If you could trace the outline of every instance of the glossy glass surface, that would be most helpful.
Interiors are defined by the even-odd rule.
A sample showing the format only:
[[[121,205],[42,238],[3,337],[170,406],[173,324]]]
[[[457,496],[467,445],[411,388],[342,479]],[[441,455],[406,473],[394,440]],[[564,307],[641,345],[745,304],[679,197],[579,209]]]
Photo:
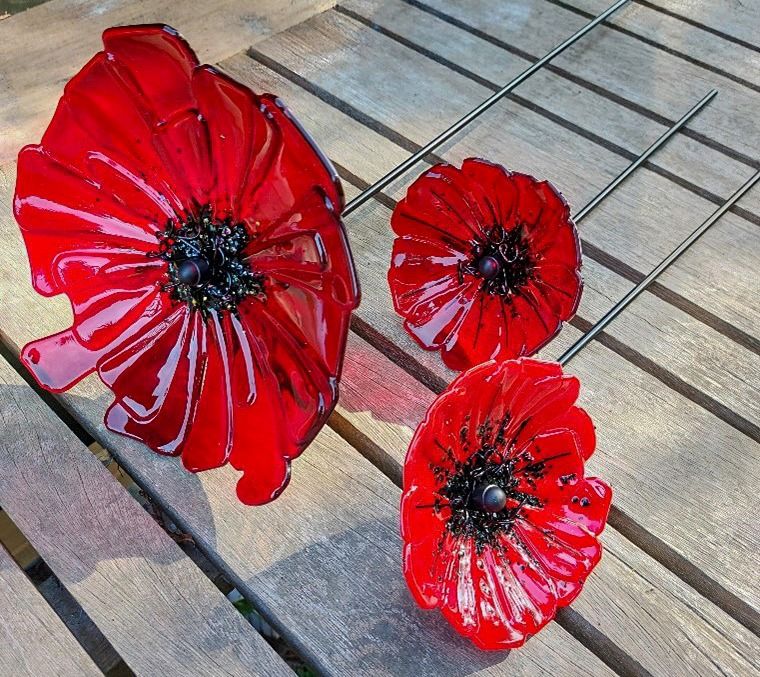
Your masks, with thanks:
[[[358,287],[340,215],[344,198],[334,171],[282,103],[271,95],[258,95],[207,66],[200,66],[193,52],[174,30],[161,25],[112,28],[103,33],[104,48],[70,81],[41,143],[20,151],[14,208],[27,248],[35,290],[44,295],[67,294],[74,313],[73,327],[25,346],[22,358],[41,386],[61,392],[95,370],[116,396],[105,417],[108,428],[140,440],[161,454],[180,455],[184,466],[195,472],[230,463],[243,473],[237,493],[246,504],[262,504],[276,497],[288,483],[290,462],[312,440],[334,407],[350,315],[358,300]],[[234,266],[255,276],[255,283],[239,291],[236,304],[203,309],[182,300],[170,272],[175,230],[187,223],[185,248],[195,246],[203,214],[229,237],[224,227],[243,223],[244,250],[234,254]],[[216,246],[217,279],[228,280],[234,250]]]
[[[598,534],[605,528],[612,490],[601,479],[584,477],[584,465],[595,449],[595,431],[588,414],[574,404],[580,391],[577,378],[563,374],[559,364],[524,358],[499,363],[491,361],[463,373],[436,399],[413,438],[405,460],[401,520],[406,581],[417,603],[425,609],[439,608],[454,628],[484,650],[517,648],[554,618],[558,608],[570,604],[580,592],[584,581],[602,556]],[[477,488],[485,484],[507,498],[500,512],[478,503]]]
[[[404,318],[406,331],[426,350],[440,350],[445,365],[459,371],[491,359],[505,359],[531,355],[548,342],[577,310],[582,290],[580,243],[565,200],[550,183],[510,171],[482,159],[466,159],[461,168],[440,164],[429,169],[413,183],[392,214],[392,227],[396,234],[388,278],[395,309]]]

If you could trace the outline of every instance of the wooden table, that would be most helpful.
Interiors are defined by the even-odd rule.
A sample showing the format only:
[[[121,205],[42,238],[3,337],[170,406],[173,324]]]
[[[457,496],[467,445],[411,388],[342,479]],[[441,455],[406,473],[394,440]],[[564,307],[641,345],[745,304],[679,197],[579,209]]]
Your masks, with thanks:
[[[346,0],[336,7],[328,0],[121,1],[51,0],[0,22],[0,333],[4,350],[0,368],[0,504],[128,667],[136,674],[293,674],[289,666],[84,444],[94,438],[283,638],[280,643],[316,673],[350,675],[634,675],[759,674],[758,500],[760,255],[760,188],[749,193],[568,366],[583,382],[582,402],[597,423],[599,442],[590,470],[612,483],[616,498],[603,539],[607,553],[578,600],[522,649],[508,654],[481,653],[455,636],[438,614],[417,610],[401,579],[398,509],[401,462],[413,430],[437,392],[452,378],[436,356],[416,349],[393,312],[385,279],[391,240],[388,217],[411,175],[345,219],[363,286],[363,302],[352,323],[339,407],[324,430],[295,465],[291,487],[273,504],[252,510],[237,502],[230,468],[194,475],[128,439],[107,432],[101,420],[111,396],[94,376],[56,399],[40,397],[17,370],[16,355],[25,341],[69,327],[71,313],[64,298],[44,299],[32,292],[26,258],[11,208],[17,152],[23,144],[38,141],[67,79],[100,47],[100,31],[110,25],[161,21],[186,35],[200,56],[256,90],[274,91],[286,100],[335,163],[351,198],[604,8],[607,0]],[[721,91],[707,109],[583,222],[585,292],[578,316],[541,355],[554,359],[650,270],[760,165],[760,2],[732,0],[636,0],[555,60],[437,152],[452,162],[477,154],[557,183],[573,206],[583,204],[712,86]],[[98,668],[10,557],[0,548],[0,675],[98,674]]]

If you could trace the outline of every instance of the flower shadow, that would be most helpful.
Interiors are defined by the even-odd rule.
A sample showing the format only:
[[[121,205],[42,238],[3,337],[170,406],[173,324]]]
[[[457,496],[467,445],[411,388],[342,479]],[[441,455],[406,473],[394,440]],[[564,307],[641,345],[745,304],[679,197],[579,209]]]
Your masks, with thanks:
[[[362,674],[411,675],[418,677],[477,673],[504,661],[509,652],[483,652],[458,635],[437,612],[423,610],[416,606],[406,587],[398,560],[401,546],[398,540],[396,518],[390,515],[375,520],[358,522],[325,538],[318,539],[272,565],[247,581],[252,590],[271,587],[272,581],[280,581],[274,592],[285,615],[280,617],[284,624],[283,632],[287,635],[289,627],[312,627],[323,638],[309,647],[317,654],[316,661],[328,660],[331,670],[353,672],[360,666]],[[394,546],[388,553],[389,534]]]
[[[51,423],[49,409],[31,394],[26,384],[0,385],[0,402],[2,406],[2,450],[0,454],[0,497],[6,510],[64,584],[71,585],[96,577],[127,582],[122,569],[126,560],[147,560],[161,569],[185,558],[184,552],[176,548],[142,507],[84,446],[82,441],[59,424]],[[179,461],[159,457],[138,444],[103,430],[95,435],[106,447],[120,450],[115,455],[118,462],[142,487],[147,477],[158,478],[171,474],[159,466]],[[63,396],[65,406],[81,420],[94,411],[102,411],[107,396],[92,398],[69,394]],[[182,471],[185,477],[183,495],[195,497],[198,515],[209,514],[208,504],[198,478]],[[108,445],[112,435],[114,444]]]

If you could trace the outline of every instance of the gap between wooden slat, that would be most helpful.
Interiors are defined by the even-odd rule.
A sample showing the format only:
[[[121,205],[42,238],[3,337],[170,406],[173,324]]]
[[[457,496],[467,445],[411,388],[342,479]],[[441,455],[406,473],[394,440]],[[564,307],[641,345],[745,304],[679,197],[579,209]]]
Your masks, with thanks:
[[[104,674],[108,677],[128,677],[134,674],[101,631],[58,579],[41,556],[35,551],[35,562],[25,568],[3,540],[0,540],[0,549],[5,547],[11,557],[23,572],[51,609],[66,627],[76,641]],[[50,598],[50,590],[44,590],[41,586],[48,581],[61,588],[61,596],[56,605]],[[8,514],[4,512],[5,517],[13,528],[30,548],[34,549]],[[70,625],[71,619],[76,615],[79,632]],[[68,619],[62,615],[62,603],[68,605]],[[84,638],[84,633],[91,633],[88,639]]]
[[[55,613],[69,630],[78,643],[105,674],[119,662],[123,662],[120,656],[78,603],[58,580],[47,564],[21,531],[6,511],[0,507],[0,549],[4,548]],[[57,600],[51,599],[51,585],[59,587],[61,591]],[[73,615],[77,617],[78,628],[72,627],[69,623]],[[67,609],[62,608],[62,604],[68,605],[69,620],[63,616]],[[90,633],[89,641],[84,635]]]
[[[18,358],[13,348],[13,342],[0,331],[0,359],[5,359],[8,363],[21,377],[29,388],[34,391],[51,411],[51,415],[56,417],[97,457],[91,446],[97,442],[70,413],[53,394],[41,388]],[[143,508],[159,525],[167,536],[173,540],[175,536],[163,520],[155,518],[149,509],[151,502],[177,524],[181,523],[153,492],[149,491],[119,466],[121,470],[148,500],[146,505],[139,501]],[[308,661],[289,643],[281,635],[276,650],[290,652],[302,665],[308,665]],[[185,551],[186,556],[215,587],[219,588],[219,583],[210,573]],[[195,543],[197,550],[220,570],[226,578],[230,578],[224,562],[219,563]],[[132,672],[114,648],[114,653],[121,659],[124,668],[119,667],[118,677],[128,677]],[[266,617],[250,600],[246,600],[262,618]],[[272,644],[269,637],[261,635],[268,643]],[[43,558],[39,557],[39,561],[47,568]],[[240,582],[229,585],[240,588]],[[235,606],[230,600],[230,606]],[[104,640],[110,644],[104,635]],[[225,591],[220,589],[226,596]]]
[[[609,667],[622,677],[646,677],[651,674],[646,670],[632,657],[576,612],[569,609],[560,609],[555,619],[558,624]],[[370,441],[355,430],[352,425],[344,421],[345,425],[341,425],[339,415],[334,413],[329,421],[330,426],[360,453],[372,462],[370,455],[364,455],[364,447],[358,445]],[[238,589],[245,589],[246,582],[238,579],[233,572],[227,569],[224,562],[213,553],[203,552],[207,558],[225,572],[225,574]],[[39,395],[44,393],[22,366],[20,372],[15,366],[21,364],[17,361],[12,366],[17,370],[28,385]],[[168,506],[162,505],[161,499],[146,490],[146,495],[150,496],[173,521],[181,525],[181,520],[177,519]],[[7,352],[6,338],[0,334],[0,347]],[[396,479],[384,472],[395,484],[400,485],[400,468]],[[287,647],[306,664],[291,644]],[[74,422],[75,427],[81,428],[78,423]],[[394,460],[393,465],[398,467]]]
[[[8,341],[0,329],[0,360],[5,359],[24,379],[54,413],[78,438],[88,448],[95,440],[88,434],[70,413],[66,410],[52,393],[41,389],[28,372],[12,348],[12,343]]]
[[[719,584],[667,544],[649,532],[614,504],[611,508],[608,523],[638,548],[672,572],[685,583],[756,635],[760,637],[760,616],[745,602]],[[402,468],[389,454],[336,410],[328,421],[330,426],[398,486],[402,487]],[[352,322],[352,331],[437,395],[448,385],[437,375],[428,372],[429,378],[423,380],[419,378],[414,368],[410,369],[407,355],[394,346],[393,350],[385,351],[382,341],[376,341],[379,334],[367,324],[355,317]],[[596,653],[600,646],[588,646]],[[425,367],[419,366],[419,370],[427,371]],[[565,628],[575,636],[575,631]],[[582,642],[582,636],[576,636]]]
[[[86,675],[90,677],[103,673],[56,612],[47,602],[30,578],[0,543],[0,610],[3,616],[0,625],[0,637],[11,639],[5,644],[0,645],[0,670],[13,670],[13,677],[24,675],[35,677],[39,674],[74,675]]]
[[[254,48],[250,48],[247,52],[249,57],[365,126],[397,145],[412,153],[420,149],[420,145],[361,111],[281,64]],[[668,302],[742,346],[760,355],[760,341],[738,328],[672,290],[665,288],[656,281],[647,291]],[[582,238],[583,251],[586,255],[619,275],[637,283],[644,278],[645,274],[601,250]],[[353,183],[353,179],[359,180],[355,185],[362,190],[369,186],[366,181],[347,171],[344,179]],[[395,200],[386,195],[379,194],[374,197],[392,210],[395,206]],[[432,164],[445,161],[438,155],[432,154],[424,159]]]
[[[612,20],[608,20],[601,23],[606,27],[657,49],[677,58],[682,59],[696,66],[707,70],[747,88],[760,93],[760,86],[722,69],[650,38],[641,35],[632,30],[618,25]],[[551,4],[586,18],[593,18],[595,15],[561,0],[545,0]]]
[[[334,10],[393,40],[398,43],[494,92],[500,89],[500,85],[465,68],[375,22],[359,13],[338,4]],[[576,124],[549,110],[515,93],[510,93],[505,98],[614,153],[630,161],[636,158],[636,154],[601,136]],[[646,162],[643,166],[668,180],[714,204],[721,205],[725,199],[681,177],[650,160]],[[729,211],[760,227],[760,215],[735,204]],[[401,0],[417,8],[417,4],[408,0]],[[684,127],[679,133],[689,132],[689,127]],[[551,71],[551,64],[545,67]]]
[[[547,64],[545,69],[605,98],[666,127],[672,126],[676,122],[644,106],[628,99],[558,66]],[[419,0],[400,0],[403,2],[450,24],[521,58],[534,62],[538,57],[512,45],[442,11],[427,5]],[[687,127],[680,132],[707,147],[717,151],[734,160],[754,169],[760,168],[760,161],[694,130]]]
[[[642,370],[653,376],[665,385],[714,415],[743,434],[760,443],[760,427],[746,418],[672,372],[666,369],[619,339],[607,333],[602,330],[594,339]],[[569,323],[584,333],[588,332],[592,327],[593,323],[577,315]]]
[[[723,39],[753,51],[760,53],[760,46],[754,44],[737,37],[724,32],[712,26],[703,23],[668,9],[648,0],[634,0],[635,3],[653,10],[715,35]]]
[[[726,589],[674,549],[640,525],[629,515],[612,504],[607,523],[639,548],[672,572],[688,585],[740,623],[756,636],[760,637],[760,615],[752,609],[750,605]]]
[[[760,428],[745,417],[719,402],[709,395],[606,332],[602,332],[594,339],[623,358],[657,379],[669,388],[680,394],[755,441],[760,443]],[[445,387],[440,378],[418,363],[411,362],[406,354],[399,349],[390,346],[391,342],[385,339],[356,316],[353,316],[351,326],[355,332],[430,389],[439,392]],[[370,184],[333,162],[341,177],[361,190]],[[576,315],[570,323],[584,333],[592,327],[592,323],[584,318]],[[379,193],[375,198],[391,210],[395,208],[396,200],[383,193]],[[584,240],[583,247],[584,253],[592,258],[587,249],[587,244]],[[635,271],[643,280],[644,274]],[[607,267],[604,261],[598,261]],[[616,268],[609,268],[616,272]]]

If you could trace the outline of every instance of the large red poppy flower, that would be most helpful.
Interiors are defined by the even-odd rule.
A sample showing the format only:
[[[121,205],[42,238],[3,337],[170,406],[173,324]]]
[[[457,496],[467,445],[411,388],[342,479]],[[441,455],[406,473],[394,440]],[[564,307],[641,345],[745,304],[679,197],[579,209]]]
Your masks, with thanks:
[[[413,183],[392,214],[392,227],[396,234],[388,278],[395,309],[404,318],[407,331],[426,350],[441,350],[444,363],[451,369],[462,370],[491,359],[505,359],[534,354],[558,333],[563,321],[570,319],[577,309],[582,291],[580,243],[566,202],[550,183],[512,172],[482,159],[466,159],[460,169],[444,163],[430,168]]]
[[[243,473],[237,492],[246,504],[261,504],[276,497],[289,480],[289,460],[297,456],[320,429],[334,405],[350,315],[359,298],[349,247],[339,218],[344,199],[336,173],[280,100],[270,95],[259,95],[198,61],[188,44],[169,26],[116,27],[103,33],[104,48],[70,81],[41,143],[20,151],[14,208],[27,248],[35,290],[46,296],[65,293],[72,303],[73,327],[25,346],[23,360],[43,387],[62,392],[95,370],[116,396],[104,419],[109,429],[137,438],[161,454],[180,455],[188,470],[199,471],[230,463]]]
[[[584,477],[584,463],[595,450],[595,431],[589,416],[574,404],[580,387],[577,378],[563,374],[559,364],[523,358],[499,363],[490,361],[461,374],[432,405],[406,453],[401,514],[405,577],[415,600],[424,608],[439,608],[455,629],[483,649],[506,649],[520,646],[554,617],[558,608],[572,603],[602,554],[598,537],[605,525],[611,498],[611,488],[599,479]]]

